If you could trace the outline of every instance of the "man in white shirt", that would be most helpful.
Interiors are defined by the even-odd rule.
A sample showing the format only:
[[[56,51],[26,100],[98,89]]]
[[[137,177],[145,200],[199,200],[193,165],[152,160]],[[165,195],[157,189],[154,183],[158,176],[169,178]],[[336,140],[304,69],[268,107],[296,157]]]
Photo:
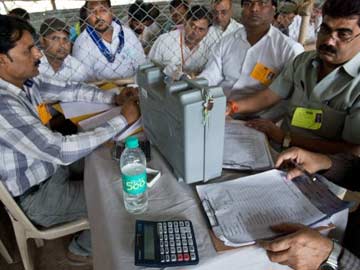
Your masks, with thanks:
[[[40,75],[45,77],[63,81],[72,81],[83,82],[88,80],[88,71],[86,66],[70,55],[71,45],[69,38],[69,28],[64,22],[54,17],[45,19],[40,28],[40,43],[44,54],[41,59],[41,63],[39,67]]]
[[[186,13],[188,12],[189,8],[189,4],[187,0],[171,0],[169,4],[169,9],[170,17],[167,22],[163,25],[162,33],[166,33],[177,29],[182,29],[185,21]]]
[[[206,38],[210,43],[208,44],[214,44],[227,35],[231,34],[238,30],[242,25],[232,18],[233,13],[232,4],[232,0],[213,0],[212,6],[212,10],[214,22],[210,28]]]
[[[225,95],[229,98],[242,97],[256,92],[265,89],[279,73],[287,62],[303,51],[303,47],[283,34],[271,25],[276,7],[276,1],[266,0],[261,1],[247,0],[242,0],[242,22],[244,26],[233,34],[225,37],[217,44],[213,47],[211,55],[205,69],[199,76],[208,80],[210,86],[219,85],[223,87]],[[261,116],[263,118],[276,120],[281,117],[284,109],[282,103],[266,111],[253,115],[241,116],[243,119]]]
[[[186,16],[186,20],[184,30],[178,29],[162,35],[157,39],[149,53],[149,59],[156,61],[156,62],[168,67],[173,73],[184,72],[188,74],[195,74],[201,72],[208,59],[209,48],[203,40],[207,33],[211,22],[211,17],[208,11],[205,7],[198,5],[194,5],[189,11]]]
[[[143,47],[146,55],[149,52],[153,44],[159,35],[160,35],[161,29],[159,25],[156,21],[156,18],[159,16],[160,12],[156,5],[149,3],[145,3],[140,0],[131,5],[128,10],[128,20],[127,24],[135,33],[140,41]]]
[[[317,32],[322,22],[322,13],[321,8],[322,4],[320,3],[314,3],[314,5],[309,24],[305,41],[306,44],[313,43],[316,41]],[[289,26],[289,37],[297,41],[299,39],[301,24],[302,19],[300,15],[296,15],[293,21]]]
[[[90,72],[90,76],[92,80],[109,80],[113,79],[126,78],[134,76],[139,65],[145,63],[145,55],[141,44],[134,33],[127,27],[121,24],[119,20],[115,19],[112,12],[110,0],[104,0],[102,1],[86,1],[85,6],[88,11],[88,17],[87,21],[88,25],[85,31],[82,32],[75,42],[73,49],[73,56],[86,65]]]

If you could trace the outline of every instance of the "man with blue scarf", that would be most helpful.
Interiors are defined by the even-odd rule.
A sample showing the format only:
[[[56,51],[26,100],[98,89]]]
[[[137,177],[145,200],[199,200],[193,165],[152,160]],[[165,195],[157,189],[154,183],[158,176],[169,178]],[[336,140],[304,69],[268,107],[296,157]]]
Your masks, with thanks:
[[[73,56],[82,62],[89,68],[90,76],[91,80],[109,80],[125,78],[134,76],[139,65],[145,63],[145,56],[141,44],[134,33],[128,28],[120,23],[113,15],[111,8],[111,4],[110,0],[104,0],[102,1],[86,1],[85,6],[88,16],[87,21],[88,25],[85,31],[82,32],[75,42],[73,49]]]

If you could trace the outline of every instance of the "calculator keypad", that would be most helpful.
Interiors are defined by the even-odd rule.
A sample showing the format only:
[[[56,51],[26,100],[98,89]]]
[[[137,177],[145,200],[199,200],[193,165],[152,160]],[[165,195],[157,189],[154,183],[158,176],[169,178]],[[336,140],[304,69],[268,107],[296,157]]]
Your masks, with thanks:
[[[169,221],[167,222],[161,222],[157,223],[157,230],[159,238],[160,244],[160,258],[162,263],[177,262],[188,262],[197,260],[197,256],[195,250],[192,232],[189,221]]]

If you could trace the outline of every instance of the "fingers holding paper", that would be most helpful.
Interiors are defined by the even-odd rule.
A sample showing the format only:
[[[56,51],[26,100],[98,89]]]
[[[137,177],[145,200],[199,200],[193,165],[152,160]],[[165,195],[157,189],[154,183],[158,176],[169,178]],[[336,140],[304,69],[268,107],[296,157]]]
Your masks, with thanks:
[[[333,244],[331,240],[321,235],[316,229],[312,229],[300,224],[294,224],[288,223],[277,225],[271,228],[277,232],[289,234],[271,241],[260,241],[259,245],[266,249],[268,257],[271,261],[286,265],[296,270],[309,270],[318,269],[322,262],[327,259],[333,247]]]
[[[269,120],[263,119],[255,119],[246,122],[246,126],[253,128],[264,133],[268,136],[268,138],[273,140],[278,143],[282,143],[285,133],[280,127],[276,126],[276,124]]]
[[[329,169],[332,165],[332,161],[329,157],[325,155],[312,152],[300,148],[294,147],[287,150],[280,154],[276,162],[275,167],[279,168],[283,165],[289,160],[293,160],[294,161],[307,171],[312,174],[317,172],[323,170]],[[290,180],[302,174],[302,171],[297,168],[294,168],[288,171],[287,178]]]

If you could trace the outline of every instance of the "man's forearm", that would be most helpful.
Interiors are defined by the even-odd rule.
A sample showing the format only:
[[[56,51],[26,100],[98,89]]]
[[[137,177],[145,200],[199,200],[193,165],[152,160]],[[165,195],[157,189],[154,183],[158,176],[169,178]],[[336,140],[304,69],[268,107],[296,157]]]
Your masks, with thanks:
[[[343,141],[334,141],[319,139],[312,139],[303,137],[303,136],[291,134],[291,146],[295,146],[304,148],[308,150],[320,153],[328,154],[345,153],[351,153],[357,155],[360,150],[360,146],[355,144],[350,143]]]
[[[269,89],[265,89],[265,90],[259,92],[255,94],[235,101],[237,106],[237,111],[232,112],[235,113],[239,113],[243,114],[252,113],[256,113],[268,108],[274,105],[281,100],[281,97]]]

